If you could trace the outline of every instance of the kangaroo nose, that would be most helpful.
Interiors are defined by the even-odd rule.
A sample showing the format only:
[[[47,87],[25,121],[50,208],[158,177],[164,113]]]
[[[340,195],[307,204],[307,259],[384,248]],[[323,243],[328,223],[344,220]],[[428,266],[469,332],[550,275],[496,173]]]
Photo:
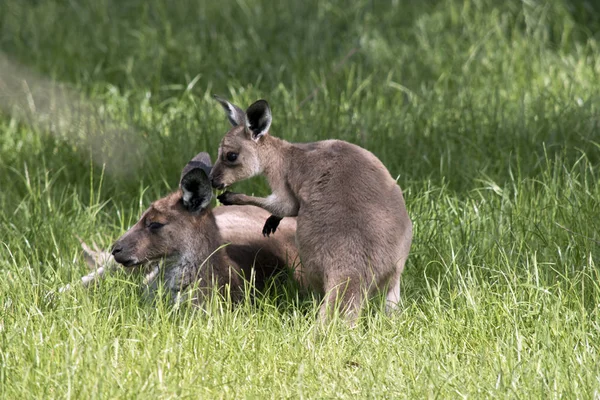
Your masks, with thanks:
[[[210,179],[212,187],[216,189],[222,189],[226,186],[222,183],[215,182],[215,179],[211,177]]]
[[[114,245],[111,254],[114,256],[122,251],[122,247],[120,246]]]

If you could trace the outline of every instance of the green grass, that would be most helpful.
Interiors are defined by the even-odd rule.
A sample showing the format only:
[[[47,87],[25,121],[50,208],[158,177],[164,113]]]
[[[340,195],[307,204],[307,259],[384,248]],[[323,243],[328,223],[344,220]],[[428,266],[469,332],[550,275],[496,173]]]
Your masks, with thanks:
[[[361,1],[348,3],[312,0],[301,2],[246,1],[226,2],[3,0],[0,9],[0,398],[302,397],[307,398],[355,397],[596,398],[600,395],[600,103],[600,8],[591,1]],[[217,301],[204,313],[146,304],[134,278],[115,275],[91,292],[81,288],[49,298],[46,294],[86,273],[76,235],[107,246],[135,221],[148,204],[176,187],[181,168],[196,153],[207,149],[213,156],[228,125],[212,94],[220,94],[243,106],[266,97],[274,110],[273,134],[294,142],[339,137],[373,150],[402,185],[415,229],[413,247],[403,278],[402,313],[388,318],[374,301],[356,330],[336,324],[319,333],[314,318],[317,302],[299,296],[291,285],[273,288],[255,303],[246,302],[233,311]],[[269,193],[263,178],[236,185],[241,192]]]

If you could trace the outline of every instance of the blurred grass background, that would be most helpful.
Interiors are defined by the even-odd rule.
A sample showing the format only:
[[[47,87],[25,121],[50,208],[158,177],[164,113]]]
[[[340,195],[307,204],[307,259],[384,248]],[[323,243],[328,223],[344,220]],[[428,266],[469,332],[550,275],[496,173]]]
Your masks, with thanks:
[[[598,286],[600,119],[600,5],[586,0],[520,1],[285,1],[67,1],[3,0],[0,4],[0,270],[1,355],[0,393],[7,397],[76,397],[86,390],[96,390],[99,397],[188,395],[206,397],[272,396],[293,397],[369,396],[516,397],[598,397],[598,356],[600,291]],[[108,245],[136,220],[149,203],[177,187],[180,168],[199,151],[209,151],[214,158],[220,139],[230,126],[211,96],[216,93],[243,107],[260,97],[269,100],[274,113],[273,134],[293,142],[337,138],[358,144],[377,154],[403,188],[416,235],[403,282],[404,313],[388,320],[382,313],[368,313],[365,332],[336,331],[322,343],[307,339],[315,321],[295,299],[284,308],[267,295],[264,306],[215,315],[215,322],[186,319],[189,325],[173,323],[168,310],[145,307],[127,281],[118,278],[93,295],[81,290],[49,307],[43,300],[46,292],[78,278],[84,270],[76,235]],[[144,345],[105,345],[117,335],[114,320]],[[169,360],[155,358],[165,343],[183,349],[176,357],[181,369],[173,370]],[[261,177],[236,186],[241,191],[267,194],[269,189]],[[240,345],[233,358],[214,341],[215,332],[223,332],[220,341]],[[213,350],[199,368],[196,348],[202,344]],[[159,371],[176,378],[159,386]],[[200,369],[213,384],[193,380]],[[53,346],[64,346],[63,356],[55,356]],[[279,359],[281,348],[294,362]]]

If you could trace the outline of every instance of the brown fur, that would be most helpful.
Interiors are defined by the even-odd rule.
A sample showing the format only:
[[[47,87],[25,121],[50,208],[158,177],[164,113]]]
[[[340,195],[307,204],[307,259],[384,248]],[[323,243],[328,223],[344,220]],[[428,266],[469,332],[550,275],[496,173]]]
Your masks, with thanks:
[[[255,274],[255,284],[260,288],[266,279],[294,261],[297,256],[294,240],[296,224],[294,220],[281,225],[283,234],[275,242],[263,237],[259,232],[268,213],[256,207],[244,206],[211,210],[208,205],[194,210],[184,201],[185,187],[153,203],[143,214],[139,221],[124,234],[113,246],[113,255],[116,261],[129,268],[141,265],[156,265],[164,259],[164,283],[176,299],[195,289],[194,299],[200,302],[209,289],[216,288],[222,292],[229,286],[233,299],[240,299],[244,286],[244,280]],[[158,280],[151,279],[150,286],[151,292],[155,290]],[[226,243],[231,243],[222,249],[217,248]],[[163,225],[156,228],[155,223]]]
[[[389,309],[396,308],[400,298],[399,280],[409,253],[412,237],[412,226],[400,188],[382,163],[370,152],[358,146],[337,139],[304,144],[293,144],[267,134],[270,126],[270,111],[264,100],[253,104],[245,113],[237,107],[219,99],[235,126],[224,136],[219,149],[219,155],[210,175],[213,187],[223,187],[258,174],[266,175],[273,193],[265,199],[226,191],[220,198],[224,204],[259,206],[279,217],[297,216],[297,229],[296,238],[306,282],[310,287],[327,295],[321,310],[322,319],[328,314],[330,305],[338,299],[351,322],[357,317],[365,296],[386,289]],[[230,162],[227,157],[230,152],[238,153],[235,162]]]

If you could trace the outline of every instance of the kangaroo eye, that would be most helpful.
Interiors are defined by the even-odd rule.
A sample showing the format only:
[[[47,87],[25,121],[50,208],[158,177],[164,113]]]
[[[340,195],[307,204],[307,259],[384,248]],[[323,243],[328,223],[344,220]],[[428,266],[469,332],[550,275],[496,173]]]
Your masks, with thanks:
[[[152,230],[157,230],[163,227],[166,224],[164,224],[157,222],[151,222],[148,226],[149,229]]]
[[[226,155],[226,157],[227,161],[231,162],[235,162],[236,161],[238,157],[238,153],[232,152],[228,152]]]

